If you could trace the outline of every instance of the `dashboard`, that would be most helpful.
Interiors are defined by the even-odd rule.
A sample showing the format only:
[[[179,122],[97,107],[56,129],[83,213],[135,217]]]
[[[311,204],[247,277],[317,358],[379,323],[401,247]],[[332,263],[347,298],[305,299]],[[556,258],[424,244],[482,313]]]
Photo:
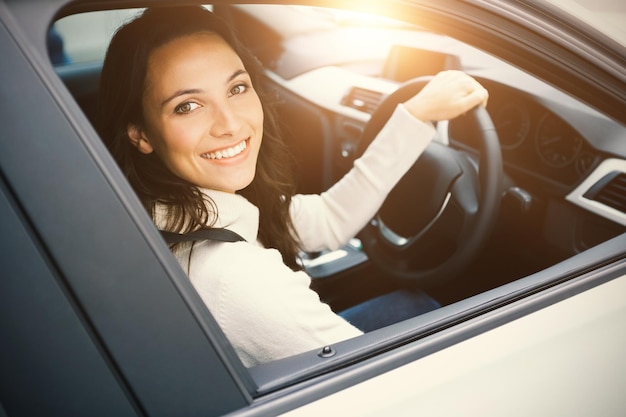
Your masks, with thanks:
[[[552,109],[530,94],[518,90],[510,86],[484,79],[479,80],[490,92],[489,102],[487,107],[499,136],[503,158],[506,167],[567,188],[572,187],[588,174],[602,159],[603,153],[594,147],[586,137]],[[453,144],[477,149],[474,135],[468,134],[474,131],[466,119],[462,117],[450,123],[449,135]]]

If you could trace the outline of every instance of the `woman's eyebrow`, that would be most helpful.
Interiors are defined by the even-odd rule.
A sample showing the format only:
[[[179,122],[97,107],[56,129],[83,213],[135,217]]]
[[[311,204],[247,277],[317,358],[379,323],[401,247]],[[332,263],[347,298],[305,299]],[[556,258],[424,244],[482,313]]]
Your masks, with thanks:
[[[204,92],[202,89],[183,89],[177,91],[166,99],[162,101],[161,106],[162,107],[177,97],[184,95],[191,94],[196,94]],[[236,71],[227,79],[226,83],[230,82],[235,79],[239,76],[243,74],[249,74],[245,69],[241,69]]]
[[[168,103],[178,97],[181,96],[189,94],[196,94],[201,93],[204,91],[200,89],[183,89],[177,91],[173,94],[161,102],[161,107],[163,107]]]
[[[248,73],[245,69],[241,69],[236,71],[229,77],[227,82],[230,82],[239,76],[243,74],[248,74]]]

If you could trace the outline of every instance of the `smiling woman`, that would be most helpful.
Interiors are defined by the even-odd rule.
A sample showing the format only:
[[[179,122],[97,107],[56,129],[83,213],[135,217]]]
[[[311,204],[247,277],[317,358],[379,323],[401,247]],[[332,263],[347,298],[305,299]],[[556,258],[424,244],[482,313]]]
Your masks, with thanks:
[[[102,70],[99,131],[159,228],[170,232],[183,233],[210,228],[225,228],[239,234],[246,242],[224,242],[180,243],[173,247],[177,258],[247,367],[274,360],[361,335],[363,330],[371,330],[406,319],[440,306],[418,290],[385,296],[366,308],[352,309],[349,315],[336,315],[310,288],[310,278],[296,264],[296,250],[312,251],[343,246],[375,213],[389,191],[415,161],[435,133],[428,121],[450,119],[486,102],[488,92],[474,79],[458,71],[443,72],[400,106],[393,117],[352,171],[323,195],[294,195],[290,172],[287,168],[285,146],[275,130],[271,102],[262,103],[258,66],[220,19],[202,7],[151,8],[123,27],[113,36]],[[402,131],[415,131],[416,137],[406,137]],[[280,344],[276,341],[275,329],[280,329]],[[365,205],[361,199],[372,196]]]
[[[216,221],[216,208],[209,198],[198,190],[209,185],[218,185],[217,189],[232,192],[246,189],[242,192],[258,204],[262,216],[274,220],[260,224],[259,239],[271,242],[285,257],[287,264],[294,266],[297,248],[290,231],[289,204],[293,189],[289,155],[279,135],[271,99],[260,87],[259,77],[261,73],[258,61],[239,42],[226,24],[204,8],[191,7],[174,14],[170,8],[158,8],[144,12],[141,19],[137,19],[117,31],[108,50],[102,73],[98,126],[101,135],[148,211],[155,216],[158,206],[170,212],[158,223],[161,228],[177,232],[187,232],[202,227],[212,227]],[[232,160],[212,159],[207,154],[221,152],[236,145],[245,150],[239,157]],[[217,56],[227,59],[213,66],[212,59]],[[208,54],[201,53],[206,46],[216,46]],[[208,66],[214,78],[205,77]],[[263,97],[264,107],[260,106],[259,97]],[[185,56],[181,61],[180,46]],[[220,175],[221,171],[235,176]]]
[[[199,33],[175,39],[155,49],[150,55],[145,81],[145,93],[142,101],[144,118],[141,125],[131,123],[128,128],[128,135],[133,145],[143,154],[155,152],[159,158],[172,173],[190,183],[204,188],[234,193],[248,187],[255,176],[256,164],[263,135],[263,112],[260,100],[253,88],[251,79],[238,55],[222,38],[214,33]]]

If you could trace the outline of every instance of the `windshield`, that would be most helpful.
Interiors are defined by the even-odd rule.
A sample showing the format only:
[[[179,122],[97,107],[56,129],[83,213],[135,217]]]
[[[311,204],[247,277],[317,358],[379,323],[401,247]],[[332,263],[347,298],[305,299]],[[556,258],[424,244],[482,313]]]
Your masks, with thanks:
[[[543,0],[557,7],[564,13],[584,22],[590,26],[616,41],[622,46],[626,47],[626,15],[626,1],[620,0]]]

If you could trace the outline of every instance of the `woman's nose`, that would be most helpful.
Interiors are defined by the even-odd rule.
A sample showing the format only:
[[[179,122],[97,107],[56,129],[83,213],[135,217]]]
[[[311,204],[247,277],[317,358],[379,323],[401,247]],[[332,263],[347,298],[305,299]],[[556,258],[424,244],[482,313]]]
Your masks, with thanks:
[[[231,136],[239,130],[241,123],[237,113],[227,104],[217,106],[213,109],[212,116],[212,120],[210,132],[213,137]]]

